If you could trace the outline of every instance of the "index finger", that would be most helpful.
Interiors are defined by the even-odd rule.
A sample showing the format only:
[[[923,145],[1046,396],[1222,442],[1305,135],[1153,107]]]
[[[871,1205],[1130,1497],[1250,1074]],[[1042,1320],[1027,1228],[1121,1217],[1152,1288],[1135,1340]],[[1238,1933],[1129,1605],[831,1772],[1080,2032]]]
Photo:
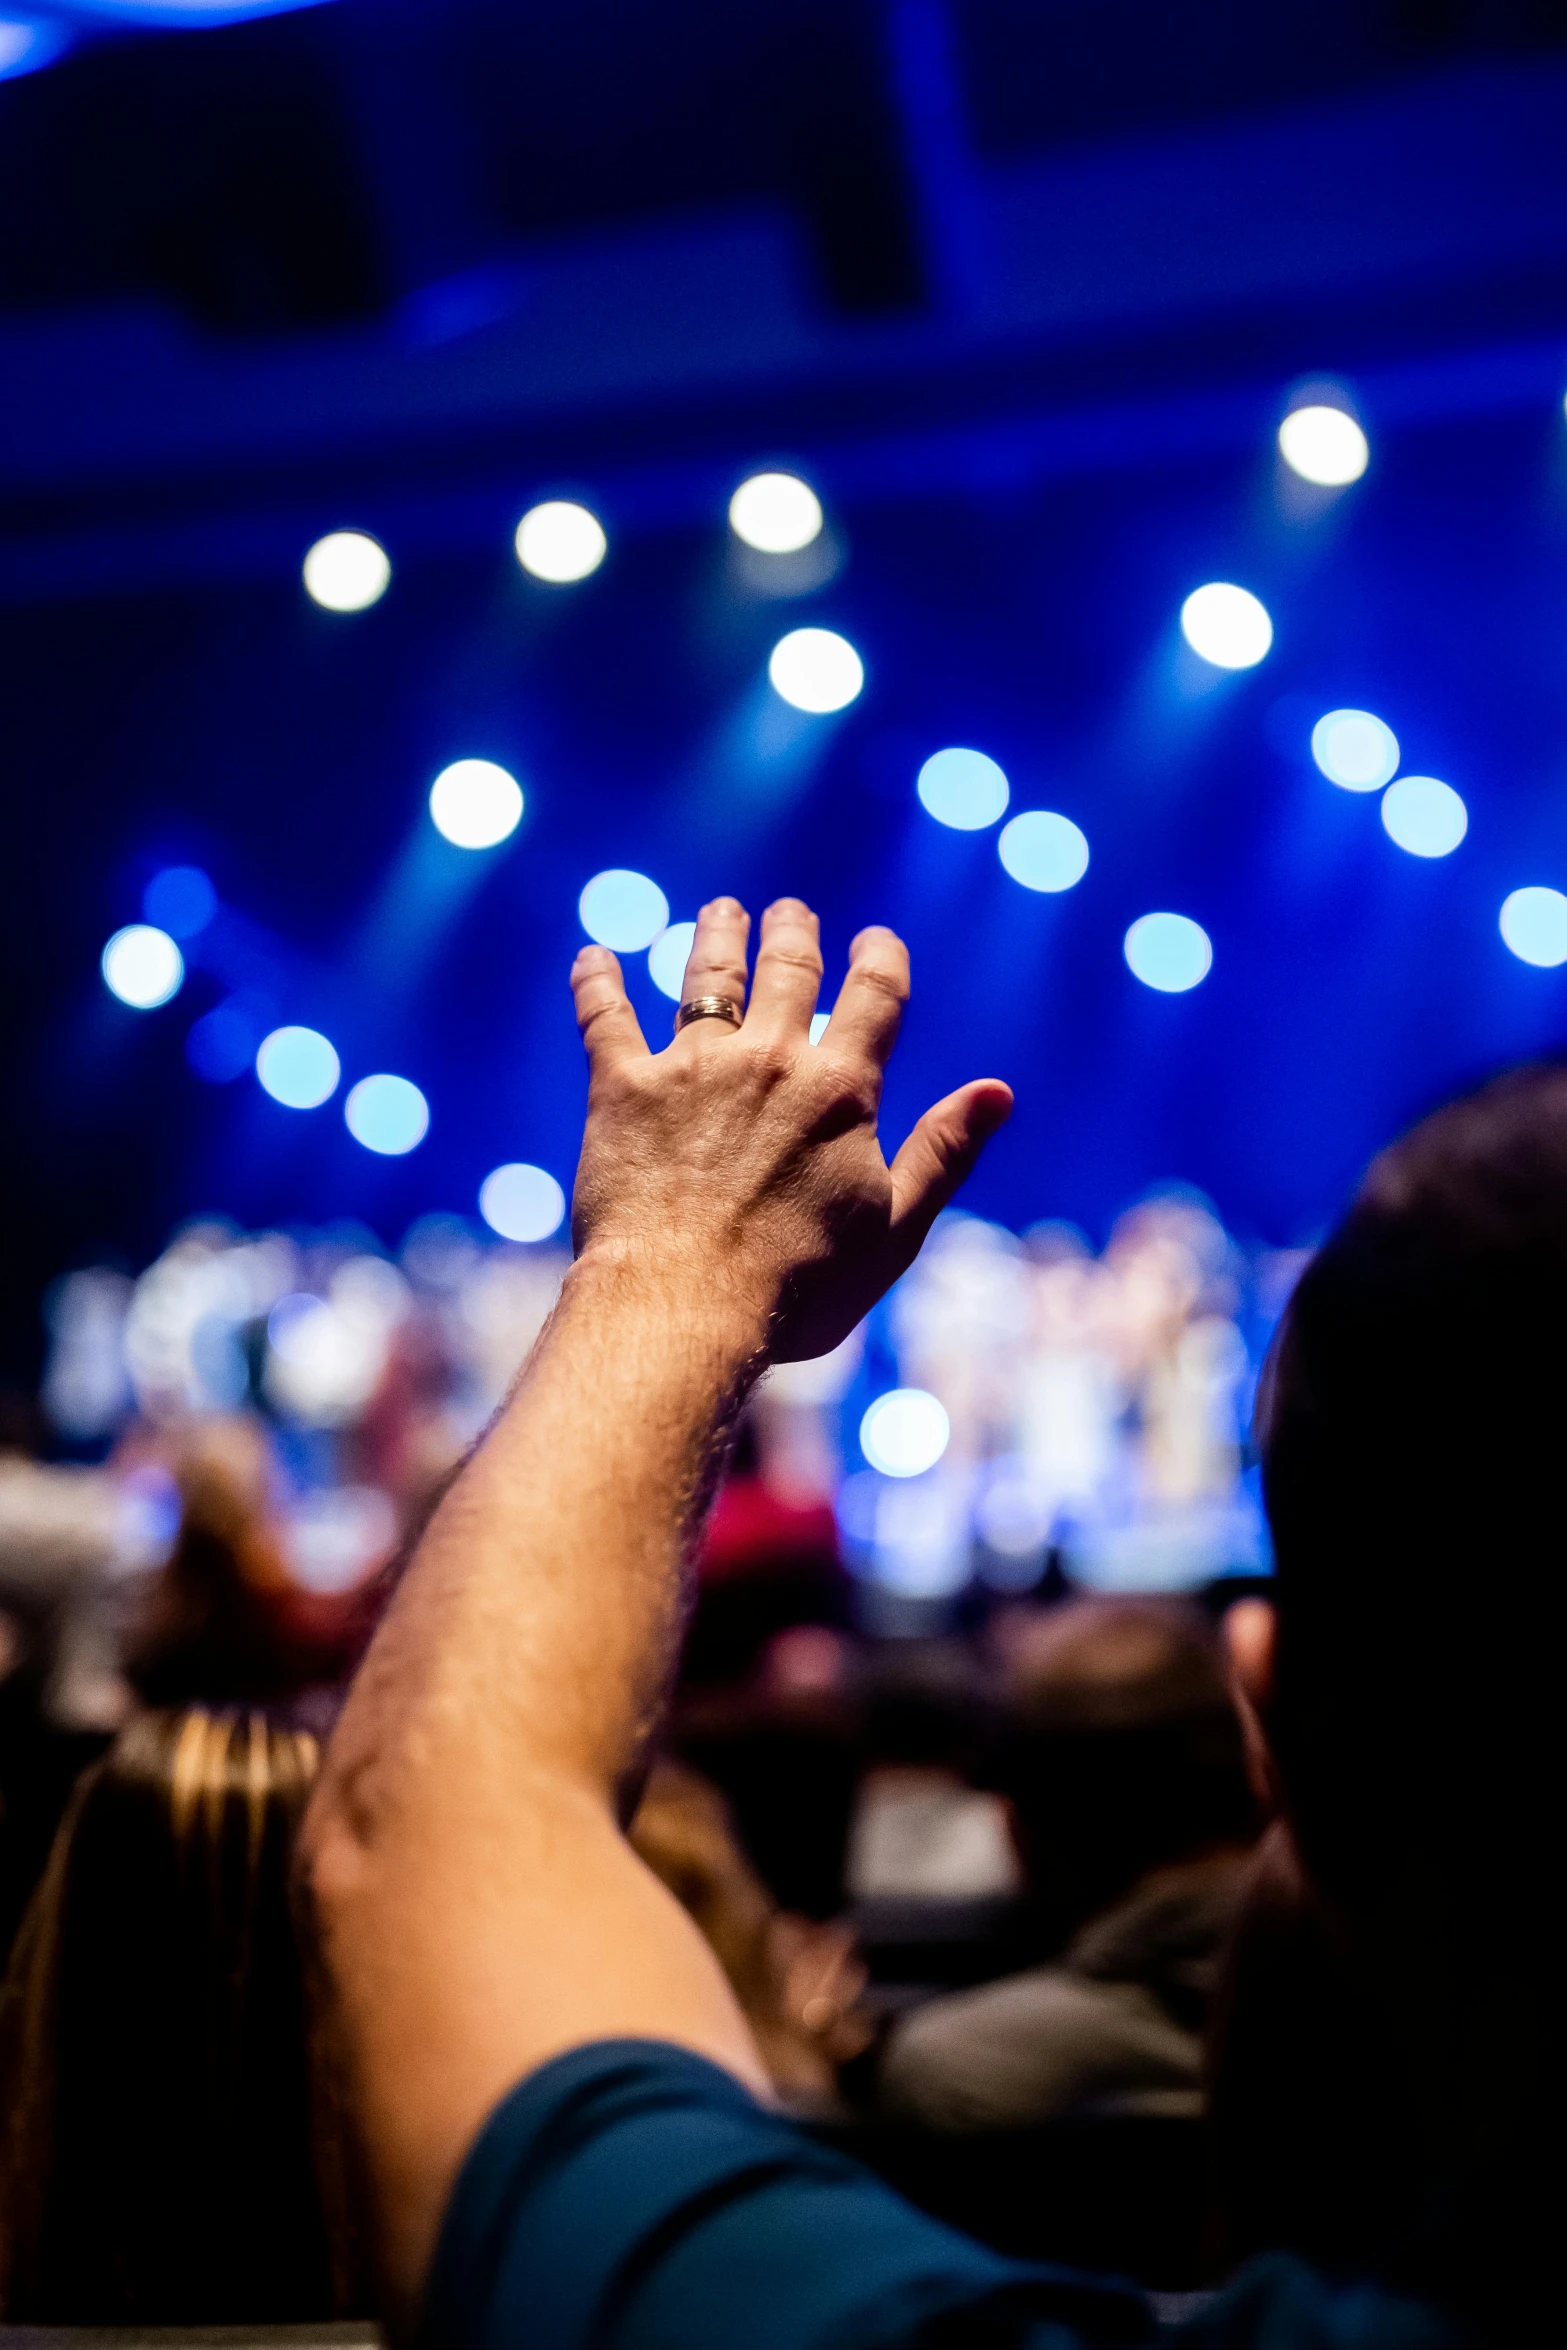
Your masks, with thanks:
[[[880,1068],[885,1066],[896,1040],[910,984],[908,951],[899,937],[887,927],[873,926],[859,933],[851,944],[849,972],[841,988],[822,1039],[823,1045],[844,1044],[870,1058]]]

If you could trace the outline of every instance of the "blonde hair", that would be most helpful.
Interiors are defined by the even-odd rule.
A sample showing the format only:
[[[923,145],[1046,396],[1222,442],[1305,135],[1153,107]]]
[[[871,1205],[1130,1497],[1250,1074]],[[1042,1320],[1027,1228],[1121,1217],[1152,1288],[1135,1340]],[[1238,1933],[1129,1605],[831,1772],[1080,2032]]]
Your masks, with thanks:
[[[306,2321],[342,2313],[354,2295],[339,2132],[312,2065],[303,1972],[289,1904],[292,1843],[319,1764],[315,1739],[258,1713],[196,1709],[139,1715],[77,1788],[17,1940],[0,2007],[0,2315],[40,2323],[222,2323]]]

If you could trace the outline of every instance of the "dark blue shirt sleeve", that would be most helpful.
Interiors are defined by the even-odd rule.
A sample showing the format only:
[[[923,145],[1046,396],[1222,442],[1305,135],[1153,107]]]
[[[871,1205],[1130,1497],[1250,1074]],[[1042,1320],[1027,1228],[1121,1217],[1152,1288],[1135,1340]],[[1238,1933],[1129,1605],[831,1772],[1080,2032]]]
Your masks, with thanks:
[[[619,2040],[582,2047],[534,2072],[496,2108],[465,2161],[446,2217],[426,2303],[425,2350],[881,2350],[956,2337],[995,2350],[1062,2350],[1140,2340],[1151,2331],[1147,2304],[1131,2289],[1013,2263],[917,2212],[874,2178],[759,2106],[729,2074],[667,2043]]]

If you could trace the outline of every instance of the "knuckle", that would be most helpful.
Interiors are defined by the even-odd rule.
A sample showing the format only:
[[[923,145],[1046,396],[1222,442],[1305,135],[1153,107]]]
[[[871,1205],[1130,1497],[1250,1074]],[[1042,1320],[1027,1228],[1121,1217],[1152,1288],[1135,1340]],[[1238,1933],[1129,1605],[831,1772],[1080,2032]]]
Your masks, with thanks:
[[[785,1083],[793,1074],[796,1064],[796,1055],[788,1045],[773,1039],[768,1039],[755,1044],[752,1049],[752,1064],[756,1076],[769,1088]]]
[[[907,1000],[909,992],[907,975],[902,968],[886,963],[865,960],[856,966],[853,976],[860,985],[900,1009]]]
[[[770,945],[766,951],[766,959],[770,965],[801,971],[819,979],[823,970],[822,956],[813,944],[802,942],[797,944],[778,942]]]

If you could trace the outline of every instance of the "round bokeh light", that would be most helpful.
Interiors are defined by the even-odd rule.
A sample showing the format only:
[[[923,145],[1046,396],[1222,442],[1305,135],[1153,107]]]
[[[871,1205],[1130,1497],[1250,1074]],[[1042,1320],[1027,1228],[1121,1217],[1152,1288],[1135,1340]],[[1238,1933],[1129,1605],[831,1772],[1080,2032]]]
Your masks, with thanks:
[[[799,551],[816,540],[823,526],[823,511],[815,492],[803,481],[789,473],[773,471],[754,475],[739,485],[728,507],[730,527],[745,544],[760,552],[784,554]]]
[[[1270,616],[1260,599],[1244,588],[1229,582],[1211,582],[1193,591],[1182,605],[1180,617],[1181,630],[1191,648],[1210,665],[1227,670],[1243,670],[1260,664],[1272,646],[1274,632]]]
[[[980,830],[994,824],[1006,810],[1010,795],[1009,780],[1000,765],[986,754],[973,748],[953,747],[935,752],[920,768],[916,783],[917,796],[927,812],[943,825],[953,829]]]
[[[787,633],[774,648],[768,664],[768,677],[775,691],[791,706],[812,714],[829,714],[849,706],[858,696],[864,684],[864,668],[858,652],[845,638],[830,630],[808,626]]]
[[[654,942],[649,952],[648,961],[650,975],[658,989],[672,1001],[679,1003],[682,997],[685,968],[695,939],[696,925],[694,921],[682,921],[669,925]]]
[[[1134,976],[1146,986],[1164,993],[1186,992],[1199,984],[1212,968],[1213,952],[1207,933],[1193,920],[1180,914],[1161,911],[1145,915],[1131,925],[1124,938],[1124,957]]]
[[[118,1000],[134,1009],[152,1009],[169,1001],[178,991],[184,978],[184,962],[178,944],[164,929],[145,923],[125,926],[110,937],[101,954],[101,972],[107,987]]]
[[[579,898],[579,917],[589,938],[620,953],[647,949],[666,927],[670,910],[664,892],[649,877],[630,869],[609,869],[590,879]]]
[[[1381,808],[1382,823],[1390,838],[1409,854],[1428,859],[1444,858],[1459,846],[1468,829],[1467,809],[1460,795],[1446,783],[1428,776],[1405,776],[1390,786],[1383,797]]]
[[[1294,410],[1283,419],[1278,432],[1278,446],[1285,461],[1297,475],[1318,486],[1341,487],[1360,479],[1369,463],[1369,445],[1363,429],[1354,417],[1336,406],[1310,403]]]
[[[1088,839],[1074,822],[1060,813],[1036,810],[1022,813],[1004,827],[997,842],[999,859],[1007,873],[1024,888],[1041,893],[1060,893],[1075,886],[1087,871],[1090,858]]]
[[[499,764],[480,758],[465,758],[448,765],[436,778],[429,795],[429,810],[436,829],[455,846],[474,851],[493,847],[511,835],[523,815],[524,796],[514,777]]]
[[[348,1130],[362,1146],[380,1155],[401,1156],[420,1144],[429,1128],[429,1109],[423,1093],[407,1079],[390,1073],[375,1073],[359,1081],[347,1094],[343,1111]]]
[[[1400,756],[1400,746],[1390,726],[1368,711],[1346,708],[1330,711],[1317,721],[1311,733],[1311,754],[1321,773],[1340,788],[1357,793],[1381,789],[1396,773]]]
[[[1525,886],[1510,893],[1500,911],[1499,926],[1504,943],[1516,957],[1537,967],[1552,968],[1567,962],[1567,895],[1549,886]]]
[[[210,924],[218,908],[217,893],[205,872],[193,866],[179,866],[163,869],[149,882],[143,896],[144,919],[179,940],[195,937]]]
[[[566,1213],[566,1198],[560,1183],[543,1168],[528,1163],[514,1162],[501,1165],[488,1174],[480,1188],[478,1205],[485,1222],[503,1238],[519,1243],[537,1243],[550,1237],[560,1228]]]
[[[341,1075],[339,1058],[328,1038],[311,1028],[289,1024],[266,1035],[256,1053],[256,1072],[263,1089],[281,1105],[300,1110],[314,1109],[331,1097]]]
[[[539,504],[526,512],[515,532],[515,549],[520,565],[534,577],[555,584],[569,584],[587,577],[601,565],[607,552],[607,536],[600,521],[589,509],[573,501],[555,500]]]
[[[945,1452],[951,1432],[947,1411],[935,1396],[919,1388],[898,1388],[883,1395],[871,1404],[861,1420],[859,1435],[862,1453],[871,1466],[887,1477],[904,1478],[920,1475],[935,1465]]]
[[[312,545],[304,559],[303,578],[308,593],[319,606],[338,612],[358,612],[376,603],[384,593],[391,578],[391,566],[383,547],[369,534],[352,530],[332,532]]]

